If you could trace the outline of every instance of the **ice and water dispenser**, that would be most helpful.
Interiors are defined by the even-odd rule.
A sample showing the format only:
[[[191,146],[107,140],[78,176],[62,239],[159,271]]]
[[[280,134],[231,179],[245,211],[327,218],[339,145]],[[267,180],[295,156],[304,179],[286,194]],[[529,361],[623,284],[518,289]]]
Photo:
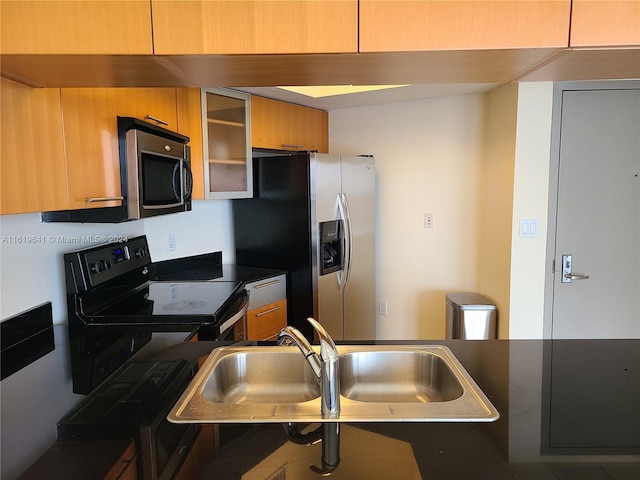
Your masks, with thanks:
[[[343,240],[342,236],[343,228],[341,220],[334,220],[319,223],[320,250],[322,257],[320,264],[320,276],[342,270],[343,250]]]

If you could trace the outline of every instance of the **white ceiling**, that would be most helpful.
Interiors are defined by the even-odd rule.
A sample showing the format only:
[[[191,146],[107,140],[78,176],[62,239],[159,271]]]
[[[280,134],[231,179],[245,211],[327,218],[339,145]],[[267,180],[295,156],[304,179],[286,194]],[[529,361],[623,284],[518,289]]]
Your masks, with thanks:
[[[440,84],[414,85],[389,89],[343,95],[336,95],[319,98],[315,98],[274,87],[235,87],[236,89],[257,95],[271,98],[329,111],[344,108],[348,108],[381,104],[411,101],[428,98],[443,97],[481,93],[488,91],[499,85],[495,83],[484,83],[480,84]]]

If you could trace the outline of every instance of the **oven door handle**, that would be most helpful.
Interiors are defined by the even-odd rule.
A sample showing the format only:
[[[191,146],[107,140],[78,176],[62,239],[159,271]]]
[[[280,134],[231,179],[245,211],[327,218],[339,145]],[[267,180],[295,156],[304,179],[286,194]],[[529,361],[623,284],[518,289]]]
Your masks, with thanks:
[[[245,316],[248,308],[249,296],[245,290],[244,295],[244,299],[239,307],[236,313],[228,319],[223,322],[220,326],[220,336],[227,330],[240,320]]]

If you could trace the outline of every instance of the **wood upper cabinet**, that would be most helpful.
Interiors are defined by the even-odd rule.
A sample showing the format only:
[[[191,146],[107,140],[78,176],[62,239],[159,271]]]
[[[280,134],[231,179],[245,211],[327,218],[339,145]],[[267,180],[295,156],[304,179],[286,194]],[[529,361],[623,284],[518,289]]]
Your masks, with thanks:
[[[68,0],[64,1],[2,0],[0,4],[1,30],[0,53],[5,54],[152,54],[151,13],[150,0]]]
[[[328,153],[328,112],[321,110],[257,96],[252,96],[251,102],[252,147],[263,148],[298,150],[316,150],[322,153]]]
[[[121,201],[88,202],[87,198],[110,197],[117,197],[121,195],[117,127],[117,116],[127,116],[144,119],[147,114],[167,122],[166,129],[177,131],[176,88],[82,88],[74,89],[62,88],[61,92],[69,199],[69,209],[78,209],[121,205]]]
[[[24,86],[1,78],[0,92],[1,102],[0,161],[1,197],[0,214],[8,214],[34,212],[67,208],[67,185],[65,175],[65,165],[60,97],[60,90],[52,88],[36,89]]]
[[[176,90],[177,98],[177,131],[182,134],[188,136],[190,139],[189,145],[191,150],[191,168],[193,176],[193,182],[192,199],[204,199],[204,165],[203,142],[202,120],[201,103],[201,90],[198,88],[179,88]]]
[[[640,46],[640,0],[573,0],[570,43],[571,47],[612,46]]]
[[[567,47],[570,16],[571,0],[521,0],[499,1],[467,0],[419,0],[415,1],[395,0],[360,0],[360,52],[420,51],[425,50],[466,50],[489,49]]]
[[[204,176],[204,198],[211,199],[249,198],[253,195],[252,172],[252,157],[250,139],[250,95],[244,92],[220,88],[203,88],[202,93],[202,123],[204,160],[203,164]]]
[[[273,53],[328,53],[357,52],[358,34],[358,0],[283,0],[275,1],[259,0],[255,1],[201,0],[151,0],[153,15],[154,51],[156,55],[191,54],[250,54]]]

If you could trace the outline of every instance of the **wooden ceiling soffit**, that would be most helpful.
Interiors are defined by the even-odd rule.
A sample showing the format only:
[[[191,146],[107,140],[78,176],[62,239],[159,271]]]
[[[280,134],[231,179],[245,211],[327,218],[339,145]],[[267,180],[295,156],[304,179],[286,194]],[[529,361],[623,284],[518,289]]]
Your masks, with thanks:
[[[518,50],[485,50],[339,54],[293,55],[242,55],[230,56],[216,55],[162,57],[163,61],[171,64],[196,86],[276,86],[299,85],[373,85],[396,84],[467,83],[504,83],[557,55],[562,49],[522,49]]]
[[[0,72],[1,76],[29,86],[38,87],[157,87],[184,86],[184,81],[170,70],[164,67],[152,55],[1,55],[0,60]]]
[[[543,49],[518,49],[335,54],[283,55],[199,55],[177,56],[99,55],[3,55],[0,59],[1,75],[29,86],[44,87],[123,87],[242,86],[380,84],[479,83],[502,83],[510,81],[549,61],[562,53],[562,49],[547,48]]]
[[[551,81],[584,80],[633,79],[640,78],[640,47],[632,47],[630,48],[578,48],[570,50],[565,54],[551,62],[547,63],[532,71],[528,72],[517,79],[519,81]]]

